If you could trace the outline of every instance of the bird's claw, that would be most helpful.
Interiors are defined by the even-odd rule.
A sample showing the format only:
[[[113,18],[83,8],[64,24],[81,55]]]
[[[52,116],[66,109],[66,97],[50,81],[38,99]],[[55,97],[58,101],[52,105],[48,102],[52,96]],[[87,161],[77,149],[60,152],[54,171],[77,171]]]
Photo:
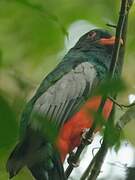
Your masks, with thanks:
[[[86,145],[88,145],[92,143],[93,139],[93,134],[90,138],[86,136],[88,135],[87,134],[89,130],[89,128],[85,128],[83,131],[82,136],[82,141],[84,141]]]
[[[78,167],[80,163],[80,162],[75,159],[75,155],[74,152],[71,152],[69,155],[68,160],[67,158],[68,163],[72,165],[74,167]]]

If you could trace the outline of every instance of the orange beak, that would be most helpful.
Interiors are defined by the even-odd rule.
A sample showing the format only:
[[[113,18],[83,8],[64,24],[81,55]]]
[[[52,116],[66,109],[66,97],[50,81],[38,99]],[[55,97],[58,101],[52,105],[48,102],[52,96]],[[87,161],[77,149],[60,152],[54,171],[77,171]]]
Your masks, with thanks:
[[[110,37],[112,38],[101,38],[99,41],[100,44],[105,45],[114,45],[115,43],[115,38],[116,40],[115,36]],[[120,41],[121,45],[123,45],[123,40],[121,38]]]

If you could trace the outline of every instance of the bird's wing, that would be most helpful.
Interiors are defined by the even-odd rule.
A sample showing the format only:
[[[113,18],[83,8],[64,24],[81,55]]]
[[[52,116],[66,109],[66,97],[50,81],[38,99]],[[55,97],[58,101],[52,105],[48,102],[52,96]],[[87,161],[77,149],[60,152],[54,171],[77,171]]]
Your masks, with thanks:
[[[69,72],[67,73],[53,85],[46,90],[36,101],[33,107],[32,114],[36,113],[42,116],[43,117],[47,117],[50,121],[54,121],[54,122],[57,126],[61,126],[69,117],[73,115],[73,113],[77,111],[81,104],[83,104],[90,93],[94,85],[97,84],[97,74],[95,69],[93,65],[88,62],[84,62],[80,64],[79,64],[73,69]],[[32,117],[31,115],[31,120],[29,121],[32,121]]]

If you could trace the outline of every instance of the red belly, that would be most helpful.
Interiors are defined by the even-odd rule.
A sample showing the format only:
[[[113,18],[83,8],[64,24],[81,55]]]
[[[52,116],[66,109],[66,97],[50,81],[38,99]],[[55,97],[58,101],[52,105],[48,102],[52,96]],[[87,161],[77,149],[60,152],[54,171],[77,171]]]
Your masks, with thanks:
[[[58,148],[60,152],[62,161],[64,161],[67,154],[72,151],[75,147],[79,146],[81,138],[82,132],[83,134],[84,129],[89,128],[91,128],[93,122],[93,118],[92,113],[89,112],[92,111],[97,111],[98,108],[101,102],[101,97],[97,96],[99,97],[94,97],[85,103],[80,110],[80,111],[75,114],[72,118],[67,121],[61,129],[58,137],[57,144]],[[111,112],[113,104],[113,102],[108,99],[105,104],[103,110],[103,115],[105,119],[109,119],[108,118]]]

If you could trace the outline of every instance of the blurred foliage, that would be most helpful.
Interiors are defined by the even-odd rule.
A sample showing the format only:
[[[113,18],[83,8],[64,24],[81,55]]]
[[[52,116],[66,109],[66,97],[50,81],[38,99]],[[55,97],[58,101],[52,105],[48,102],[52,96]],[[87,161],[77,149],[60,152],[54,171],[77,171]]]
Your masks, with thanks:
[[[101,95],[100,94],[104,95],[108,95],[117,94],[121,92],[125,91],[126,87],[124,80],[120,79],[114,79],[110,80],[109,78],[107,79],[103,82],[102,83],[97,89],[95,93],[93,94],[97,94]]]
[[[15,144],[19,117],[25,104],[27,99],[31,97],[35,88],[47,73],[60,61],[59,54],[64,46],[64,40],[67,35],[68,28],[70,25],[78,20],[86,20],[92,24],[99,27],[108,28],[105,24],[109,22],[113,24],[117,23],[119,8],[119,0],[114,0],[45,0],[0,0],[0,123],[1,121],[0,130],[0,151],[5,152],[0,158],[1,162],[0,167],[1,172],[0,177],[1,180],[7,179],[7,175],[4,168],[6,158],[9,153],[9,147],[6,152],[2,149],[14,144]],[[134,69],[134,63],[133,61],[135,53],[135,40],[134,36],[135,22],[135,6],[133,6],[130,15],[128,36],[127,53],[126,57],[127,57],[124,79],[128,81],[130,89],[121,97],[126,101],[128,92],[134,93],[133,83],[135,74]],[[24,180],[29,179],[29,175],[26,171],[22,171],[19,176],[14,179]]]
[[[17,133],[17,124],[16,124],[14,112],[12,111],[11,107],[9,107],[8,103],[3,99],[4,98],[0,96],[0,118],[1,116],[0,122],[1,126],[0,124],[0,148],[3,147],[4,147],[14,142],[15,142]]]
[[[38,131],[39,130],[46,139],[53,144],[55,143],[58,137],[58,129],[55,124],[51,121],[48,120],[50,119],[46,117],[46,118],[36,113],[33,116],[32,122],[31,124],[32,128]]]
[[[116,127],[112,120],[112,118],[109,123],[106,123],[106,128],[104,130],[105,140],[108,146],[108,147],[112,148],[110,147],[114,147],[114,150],[117,152],[119,149],[123,139],[124,139],[124,136],[122,131],[121,131],[117,128]]]

